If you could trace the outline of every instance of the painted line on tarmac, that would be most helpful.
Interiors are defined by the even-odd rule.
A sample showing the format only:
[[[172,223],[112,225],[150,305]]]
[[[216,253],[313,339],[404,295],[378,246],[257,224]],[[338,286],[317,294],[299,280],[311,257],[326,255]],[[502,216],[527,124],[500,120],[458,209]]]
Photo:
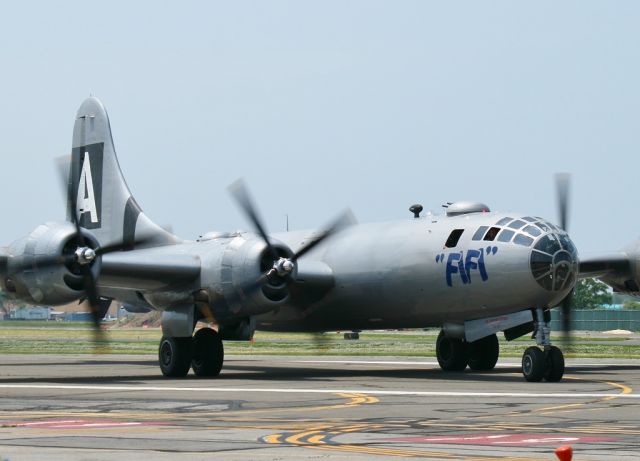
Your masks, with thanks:
[[[230,392],[300,394],[356,394],[390,396],[446,397],[472,397],[521,398],[525,399],[532,398],[572,399],[614,397],[618,399],[640,399],[640,393],[613,393],[609,392],[595,393],[578,393],[572,392],[560,393],[530,392],[491,392],[437,391],[418,391],[408,390],[404,391],[363,389],[341,389],[279,388],[224,387],[199,387],[147,386],[70,385],[52,384],[0,384],[0,389],[28,389],[101,391],[150,392],[195,392],[210,393],[221,392],[232,393]]]
[[[294,363],[323,364],[359,364],[364,365],[368,364],[381,365],[390,365],[413,366],[420,365],[439,366],[438,361],[397,361],[353,360],[293,360]],[[629,365],[629,363],[578,363],[568,363],[566,368],[577,367],[581,367],[585,366],[590,367],[599,367],[622,366]],[[506,368],[521,367],[521,362],[501,362],[496,364],[496,368]]]

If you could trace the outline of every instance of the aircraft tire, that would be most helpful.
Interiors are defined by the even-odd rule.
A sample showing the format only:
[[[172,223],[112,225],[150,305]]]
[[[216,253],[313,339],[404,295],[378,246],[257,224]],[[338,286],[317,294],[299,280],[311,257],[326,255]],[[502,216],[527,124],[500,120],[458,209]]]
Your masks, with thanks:
[[[525,379],[530,382],[537,382],[541,381],[545,374],[547,367],[545,355],[543,351],[540,348],[532,346],[525,350],[522,360],[522,372]]]
[[[469,355],[468,364],[471,369],[477,371],[488,371],[494,369],[499,357],[499,342],[496,334],[491,335],[468,344],[468,349]]]
[[[436,342],[436,353],[438,362],[442,370],[447,371],[463,371],[466,367],[468,362],[467,349],[467,344],[460,339],[446,337],[443,330],[441,330]]]
[[[187,375],[191,364],[192,352],[192,337],[185,338],[169,337],[163,336],[160,343],[159,350],[159,360],[160,368],[164,376],[171,377],[183,377]]]
[[[223,343],[219,334],[214,330],[210,328],[202,328],[195,333],[193,340],[193,357],[191,361],[191,366],[196,376],[201,377],[213,377],[218,376],[222,368],[224,357],[224,350]]]
[[[559,348],[555,346],[551,346],[546,353],[546,370],[544,375],[544,379],[548,382],[557,382],[561,380],[563,376],[565,368],[565,364],[564,357],[562,352]]]

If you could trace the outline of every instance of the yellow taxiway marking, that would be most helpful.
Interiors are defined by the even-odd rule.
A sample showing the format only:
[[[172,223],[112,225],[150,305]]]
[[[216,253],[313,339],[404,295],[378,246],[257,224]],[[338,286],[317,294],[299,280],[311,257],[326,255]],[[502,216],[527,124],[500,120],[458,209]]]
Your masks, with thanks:
[[[129,419],[171,421],[180,420],[180,415],[175,413],[167,412],[88,412],[81,410],[75,411],[34,411],[30,412],[18,411],[10,411],[0,412],[0,418],[7,419],[15,419],[54,418],[58,417],[91,418]],[[315,412],[348,408],[353,408],[361,405],[374,404],[380,402],[378,398],[362,394],[348,393],[338,393],[334,395],[348,400],[341,403],[326,405],[295,407],[288,408],[284,407],[252,410],[243,410],[191,413],[190,417],[195,416],[201,418],[213,417],[217,418],[238,415],[247,415],[286,412]]]
[[[581,408],[582,411],[597,411],[602,409],[601,407],[595,408],[583,409],[584,406],[595,403],[610,401],[618,398],[623,395],[631,394],[633,390],[630,386],[620,383],[609,381],[592,380],[575,377],[564,377],[568,380],[593,382],[597,383],[606,384],[610,386],[622,390],[618,395],[607,395],[590,402],[586,402],[549,407],[541,408],[533,411],[537,413],[545,415],[560,413],[564,413],[576,411],[576,408]]]
[[[368,431],[387,426],[378,424],[354,424],[348,425],[328,427],[323,430],[308,427],[299,432],[287,434],[276,434],[262,439],[270,443],[285,443],[315,449],[398,457],[429,457],[441,459],[460,459],[468,461],[494,459],[490,456],[472,456],[443,452],[384,447],[364,446],[349,444],[341,444],[330,441],[332,437],[351,432]],[[524,416],[534,414],[545,415],[569,411],[575,411],[591,403],[606,402],[634,392],[631,387],[620,383],[605,381],[591,381],[609,385],[620,390],[620,394],[614,395],[600,395],[595,401],[567,404],[497,415],[491,415],[492,418],[510,416]],[[488,431],[525,430],[541,426],[536,423],[525,423],[517,425],[507,423],[467,425],[452,423],[423,422],[422,427],[438,427]],[[553,432],[594,433],[610,432],[600,428],[567,427],[560,429],[554,429]],[[515,461],[530,461],[534,458],[522,457],[510,457],[506,456],[499,459]],[[611,433],[633,432],[633,428],[627,428],[616,431],[611,427]],[[366,396],[361,395],[361,399],[353,400],[367,402]],[[584,381],[588,380],[572,377],[566,377],[570,379]],[[471,419],[480,419],[484,417],[479,417]]]
[[[286,413],[297,412],[315,412],[356,407],[362,405],[379,403],[379,399],[374,397],[361,394],[345,393],[336,393],[337,396],[348,399],[347,402],[337,404],[302,407],[284,407],[264,409],[248,410],[242,410],[226,411],[217,413],[217,416],[248,415],[258,414],[288,412]]]
[[[263,439],[266,443],[273,444],[278,444],[282,443],[280,440],[281,434],[275,434],[264,437]]]
[[[323,440],[326,436],[326,434],[320,434],[308,438],[308,442],[312,444],[322,444],[327,443]]]

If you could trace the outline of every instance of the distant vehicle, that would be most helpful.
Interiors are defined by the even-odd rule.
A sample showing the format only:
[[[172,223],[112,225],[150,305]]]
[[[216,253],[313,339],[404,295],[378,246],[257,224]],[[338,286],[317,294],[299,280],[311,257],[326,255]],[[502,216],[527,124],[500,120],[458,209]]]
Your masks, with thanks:
[[[223,340],[250,340],[256,329],[287,331],[322,331],[441,327],[436,346],[438,363],[445,370],[493,370],[500,352],[496,333],[503,331],[508,340],[533,332],[537,346],[528,347],[522,358],[523,376],[530,381],[560,381],[564,372],[564,357],[559,348],[551,345],[548,312],[553,306],[562,305],[567,330],[571,294],[578,277],[597,276],[620,292],[639,294],[640,278],[636,265],[640,258],[639,242],[626,252],[581,261],[567,231],[568,177],[558,177],[560,226],[530,214],[491,212],[488,206],[477,202],[450,203],[445,216],[420,216],[422,205],[411,206],[412,217],[394,222],[355,224],[348,213],[341,214],[327,229],[268,234],[242,181],[229,188],[256,232],[209,232],[196,241],[185,241],[157,225],[145,215],[127,187],[116,157],[108,116],[100,100],[91,97],[82,104],[76,116],[71,157],[65,179],[68,186],[68,222],[44,224],[0,253],[1,282],[9,296],[38,304],[61,304],[87,298],[96,328],[112,300],[118,300],[132,310],[161,310],[163,335],[159,348],[160,369],[165,376],[185,376],[191,367],[197,376],[217,376],[224,362]],[[281,176],[272,183],[283,194],[304,194],[304,190],[290,191],[285,164]],[[218,331],[205,327],[192,334],[197,321],[203,319],[220,326]],[[531,189],[541,185],[523,176],[523,183]],[[205,184],[202,193],[210,191],[213,185]],[[458,193],[453,182],[450,193]],[[330,187],[330,177],[323,186]]]

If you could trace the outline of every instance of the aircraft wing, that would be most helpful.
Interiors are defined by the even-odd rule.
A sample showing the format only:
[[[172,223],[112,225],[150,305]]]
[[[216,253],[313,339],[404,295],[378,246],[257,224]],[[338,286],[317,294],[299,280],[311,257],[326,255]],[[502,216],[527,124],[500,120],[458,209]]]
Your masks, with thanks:
[[[579,278],[597,277],[618,274],[616,275],[630,274],[631,268],[631,262],[628,254],[623,252],[613,253],[598,255],[580,259],[579,270]]]
[[[586,278],[593,277],[598,278],[612,287],[617,292],[622,292],[638,296],[640,289],[640,285],[635,267],[635,262],[628,253],[622,252],[612,253],[592,256],[580,259],[579,272],[579,278]]]
[[[102,263],[98,285],[106,287],[142,290],[154,290],[175,287],[188,284],[197,280],[201,271],[201,262],[198,257],[186,254],[159,254],[144,256],[134,251],[105,254],[102,258]]]

